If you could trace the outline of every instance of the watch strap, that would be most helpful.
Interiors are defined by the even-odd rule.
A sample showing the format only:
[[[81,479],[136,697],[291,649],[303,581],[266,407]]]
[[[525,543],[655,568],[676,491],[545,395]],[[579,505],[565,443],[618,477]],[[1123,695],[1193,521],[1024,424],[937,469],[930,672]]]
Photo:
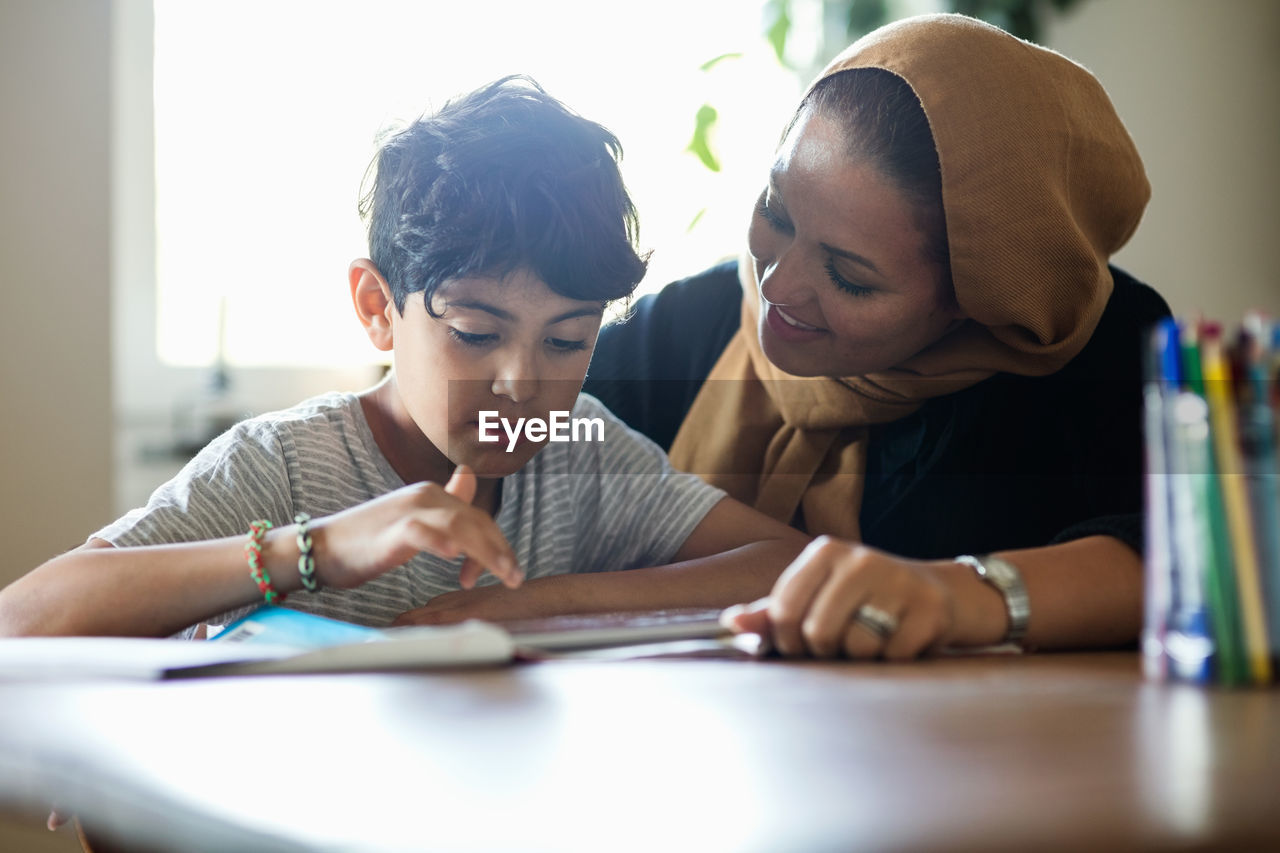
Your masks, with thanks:
[[[1020,644],[1027,633],[1030,611],[1029,597],[1020,571],[1010,562],[994,555],[989,554],[980,556],[964,555],[956,557],[954,561],[972,567],[980,578],[998,590],[1004,599],[1008,618],[1008,630],[1003,642]]]

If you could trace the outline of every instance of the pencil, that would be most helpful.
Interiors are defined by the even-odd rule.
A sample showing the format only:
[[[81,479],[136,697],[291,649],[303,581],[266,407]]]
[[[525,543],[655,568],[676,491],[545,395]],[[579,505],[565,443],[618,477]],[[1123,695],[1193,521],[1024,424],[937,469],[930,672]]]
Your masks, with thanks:
[[[1201,349],[1206,397],[1209,408],[1212,440],[1228,533],[1230,538],[1243,633],[1245,657],[1248,667],[1248,678],[1255,684],[1268,684],[1271,679],[1270,651],[1253,525],[1240,450],[1236,411],[1231,392],[1232,377],[1224,353],[1220,327],[1206,323],[1201,330]]]

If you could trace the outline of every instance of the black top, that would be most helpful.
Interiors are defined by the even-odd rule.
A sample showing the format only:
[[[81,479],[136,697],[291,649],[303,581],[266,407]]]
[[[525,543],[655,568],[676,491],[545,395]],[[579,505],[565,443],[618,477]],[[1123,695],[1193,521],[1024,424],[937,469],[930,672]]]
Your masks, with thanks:
[[[961,392],[929,400],[911,416],[870,429],[866,486],[859,516],[863,542],[899,555],[924,559],[1044,545],[1101,533],[1114,536],[1140,551],[1142,544],[1142,347],[1147,329],[1170,311],[1157,292],[1113,266],[1114,290],[1091,340],[1081,352],[1058,372],[1044,378],[997,374]],[[597,397],[628,424],[668,449],[698,390],[739,325],[741,292],[735,262],[727,262],[638,300],[629,319],[602,328],[584,390]]]

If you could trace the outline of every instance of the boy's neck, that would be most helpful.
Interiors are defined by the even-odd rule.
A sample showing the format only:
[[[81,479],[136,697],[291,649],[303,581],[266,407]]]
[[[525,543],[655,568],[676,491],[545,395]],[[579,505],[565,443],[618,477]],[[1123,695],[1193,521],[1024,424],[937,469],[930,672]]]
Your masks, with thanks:
[[[477,478],[477,486],[475,495],[472,501],[472,505],[482,510],[492,517],[496,517],[501,497],[502,478]]]
[[[452,475],[455,466],[417,427],[399,402],[393,376],[389,376],[379,384],[359,394],[358,398],[376,444],[395,472],[406,484],[427,481],[445,484]],[[500,496],[501,478],[478,478],[476,493],[471,504],[495,516]]]

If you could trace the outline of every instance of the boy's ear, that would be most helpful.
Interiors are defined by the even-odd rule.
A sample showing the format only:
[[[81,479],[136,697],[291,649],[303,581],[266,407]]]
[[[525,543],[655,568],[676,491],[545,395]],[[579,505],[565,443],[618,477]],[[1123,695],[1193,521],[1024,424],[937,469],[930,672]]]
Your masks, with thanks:
[[[358,258],[350,264],[348,274],[353,306],[373,345],[381,351],[391,351],[393,342],[393,332],[391,315],[396,309],[388,284],[374,263],[366,258]]]

